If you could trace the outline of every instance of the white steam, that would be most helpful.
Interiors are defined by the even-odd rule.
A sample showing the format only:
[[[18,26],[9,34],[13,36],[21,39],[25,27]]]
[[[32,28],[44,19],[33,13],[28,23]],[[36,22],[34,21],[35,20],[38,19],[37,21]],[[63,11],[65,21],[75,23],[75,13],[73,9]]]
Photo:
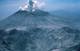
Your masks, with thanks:
[[[43,8],[46,4],[44,2],[40,1],[34,0],[34,4],[35,8],[39,8],[39,9]]]
[[[34,4],[33,5],[33,9],[41,9],[45,8],[45,4],[46,5],[44,2],[37,0],[33,0]],[[24,4],[18,8],[24,11],[30,9],[28,7],[29,5],[27,1],[27,4]]]
[[[21,6],[20,5],[19,9],[23,10],[23,11],[28,9],[28,4],[25,4]]]

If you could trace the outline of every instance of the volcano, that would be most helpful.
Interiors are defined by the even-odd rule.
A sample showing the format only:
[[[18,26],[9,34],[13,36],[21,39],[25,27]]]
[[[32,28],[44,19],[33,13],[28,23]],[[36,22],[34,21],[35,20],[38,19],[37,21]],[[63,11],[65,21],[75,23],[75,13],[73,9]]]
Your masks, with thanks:
[[[29,27],[27,28],[31,27],[29,28],[34,27],[42,27],[51,28],[56,28],[61,27],[66,25],[58,22],[60,21],[56,21],[56,18],[55,20],[53,16],[52,16],[47,12],[41,10],[37,10],[31,13],[31,12],[19,10],[20,11],[18,11],[7,18],[1,21],[0,24],[0,29],[6,29],[20,27]],[[53,27],[53,26],[54,26],[55,27]]]
[[[5,19],[0,22],[0,36],[1,40],[0,38],[1,43],[0,48],[1,51],[3,50],[10,51],[27,51],[25,50],[30,51],[55,51],[57,49],[61,49],[58,51],[64,51],[64,49],[68,48],[68,49],[79,44],[80,43],[79,39],[80,41],[80,31],[76,29],[72,28],[69,26],[61,22],[53,16],[48,12],[40,10],[37,10],[33,12],[31,12],[19,10],[20,11],[18,11],[7,18]]]
[[[75,29],[61,21],[60,20],[60,19],[54,16],[53,16],[48,12],[41,10],[37,9],[37,10],[32,12],[32,9],[29,13],[29,11],[26,11],[20,10],[13,14],[8,17],[0,22],[0,51],[56,51],[54,50],[58,49],[58,51],[64,51],[64,49],[65,49],[77,46],[79,43],[80,45],[80,30],[76,29]]]

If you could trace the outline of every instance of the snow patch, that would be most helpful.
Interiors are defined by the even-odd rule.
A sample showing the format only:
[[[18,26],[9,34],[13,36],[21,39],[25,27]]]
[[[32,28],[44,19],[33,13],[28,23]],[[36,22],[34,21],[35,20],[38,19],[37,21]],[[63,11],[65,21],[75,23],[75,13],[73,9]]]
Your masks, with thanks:
[[[21,30],[26,31],[27,27],[23,26],[19,26],[19,27],[7,28],[6,31],[9,31],[14,29],[19,30]]]

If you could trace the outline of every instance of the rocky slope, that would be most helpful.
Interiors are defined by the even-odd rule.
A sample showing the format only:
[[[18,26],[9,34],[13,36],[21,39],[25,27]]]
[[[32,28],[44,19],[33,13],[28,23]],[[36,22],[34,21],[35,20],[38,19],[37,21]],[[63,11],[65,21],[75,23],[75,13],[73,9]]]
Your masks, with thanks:
[[[5,19],[0,22],[0,51],[55,51],[55,49],[61,49],[57,51],[66,51],[66,49],[68,49],[77,45],[80,44],[80,32],[79,30],[69,26],[70,25],[67,25],[63,22],[61,21],[57,18],[53,16],[52,16],[47,12],[40,10],[38,10],[32,13],[25,11],[18,10],[20,11],[17,12]]]

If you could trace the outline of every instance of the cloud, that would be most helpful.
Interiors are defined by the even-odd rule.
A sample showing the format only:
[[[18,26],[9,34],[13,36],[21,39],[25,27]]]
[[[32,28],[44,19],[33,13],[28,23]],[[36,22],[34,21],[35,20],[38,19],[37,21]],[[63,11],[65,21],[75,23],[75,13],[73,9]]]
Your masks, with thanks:
[[[37,0],[33,0],[34,4],[33,5],[33,9],[35,12],[35,9],[40,9],[44,8],[45,4],[46,6],[45,2]],[[28,6],[29,6],[28,2],[19,7],[21,10],[27,10],[28,11],[29,10]]]

